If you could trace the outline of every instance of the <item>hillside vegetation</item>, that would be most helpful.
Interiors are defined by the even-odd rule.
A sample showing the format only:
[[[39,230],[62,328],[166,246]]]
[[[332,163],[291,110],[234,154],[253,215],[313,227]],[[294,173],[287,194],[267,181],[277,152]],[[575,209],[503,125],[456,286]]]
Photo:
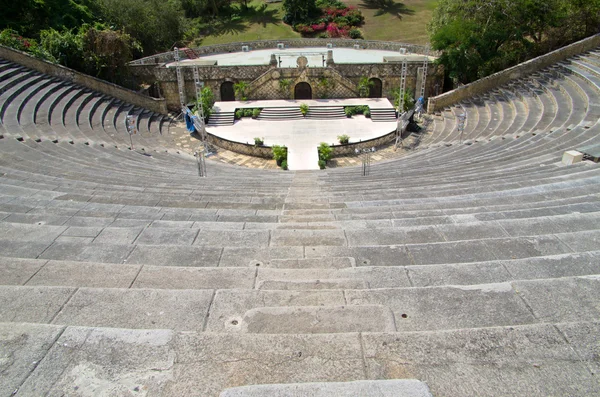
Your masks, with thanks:
[[[176,46],[198,46],[243,41],[305,37],[323,37],[394,41],[423,44],[431,41],[432,47],[442,53],[440,60],[448,74],[457,83],[467,83],[596,33],[600,32],[600,0],[404,0],[285,0],[276,3],[256,0],[27,0],[5,4],[0,15],[0,43],[107,80],[135,88],[135,83],[128,78],[127,62],[133,59],[169,50]]]

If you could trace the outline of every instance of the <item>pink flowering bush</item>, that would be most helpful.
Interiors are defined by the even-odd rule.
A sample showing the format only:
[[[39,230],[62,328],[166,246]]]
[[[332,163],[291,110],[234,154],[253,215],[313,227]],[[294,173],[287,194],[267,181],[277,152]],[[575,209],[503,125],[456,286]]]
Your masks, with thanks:
[[[296,24],[293,28],[303,36],[308,37],[320,36],[324,34],[331,38],[343,38],[350,37],[351,30],[354,37],[361,37],[361,35],[356,33],[358,29],[364,22],[364,17],[360,11],[354,7],[349,7],[341,5],[334,5],[322,8],[322,13],[321,18],[310,23],[304,23]]]

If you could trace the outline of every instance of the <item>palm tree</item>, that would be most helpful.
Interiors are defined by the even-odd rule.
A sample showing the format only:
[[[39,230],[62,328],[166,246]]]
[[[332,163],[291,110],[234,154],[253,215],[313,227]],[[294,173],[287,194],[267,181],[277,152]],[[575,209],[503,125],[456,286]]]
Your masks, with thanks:
[[[368,97],[370,92],[370,88],[374,86],[374,82],[369,79],[369,78],[365,76],[366,77],[361,77],[357,86],[357,89],[359,96],[364,98]]]
[[[238,100],[245,101],[247,100],[246,92],[249,88],[249,84],[243,81],[237,82],[239,83],[234,84],[234,89],[235,95]]]

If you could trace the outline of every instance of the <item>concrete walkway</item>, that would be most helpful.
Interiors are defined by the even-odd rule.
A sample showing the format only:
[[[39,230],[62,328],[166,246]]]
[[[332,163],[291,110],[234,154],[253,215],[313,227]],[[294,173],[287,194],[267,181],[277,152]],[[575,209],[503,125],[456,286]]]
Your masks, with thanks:
[[[244,118],[236,121],[234,125],[224,126],[212,126],[207,128],[209,133],[233,141],[252,144],[255,137],[264,138],[265,146],[284,145],[288,147],[288,166],[290,170],[307,170],[318,169],[318,156],[317,147],[322,141],[331,144],[339,144],[337,136],[345,134],[349,136],[351,143],[372,139],[385,135],[395,130],[396,122],[375,122],[361,115],[357,115],[352,118],[324,120],[316,119],[286,120],[256,120],[249,118]],[[294,101],[290,100],[235,102],[219,102],[215,104],[215,109],[219,112],[230,112],[238,108],[246,107],[255,108],[297,107],[301,103],[305,103],[311,106],[345,106],[368,105],[372,108],[394,108],[386,98],[378,99],[356,98],[354,99],[320,100]]]

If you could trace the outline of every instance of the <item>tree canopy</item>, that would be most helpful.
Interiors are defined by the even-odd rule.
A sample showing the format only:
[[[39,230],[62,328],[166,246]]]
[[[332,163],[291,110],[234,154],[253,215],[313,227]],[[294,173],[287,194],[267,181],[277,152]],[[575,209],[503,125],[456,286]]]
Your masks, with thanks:
[[[284,22],[292,26],[301,23],[310,21],[314,16],[319,14],[320,11],[316,4],[315,0],[283,0],[283,7],[285,14],[284,19],[283,17]]]
[[[588,36],[600,31],[600,0],[440,0],[429,25],[432,47],[443,52],[440,61],[445,67],[450,77],[459,83],[467,83]]]

